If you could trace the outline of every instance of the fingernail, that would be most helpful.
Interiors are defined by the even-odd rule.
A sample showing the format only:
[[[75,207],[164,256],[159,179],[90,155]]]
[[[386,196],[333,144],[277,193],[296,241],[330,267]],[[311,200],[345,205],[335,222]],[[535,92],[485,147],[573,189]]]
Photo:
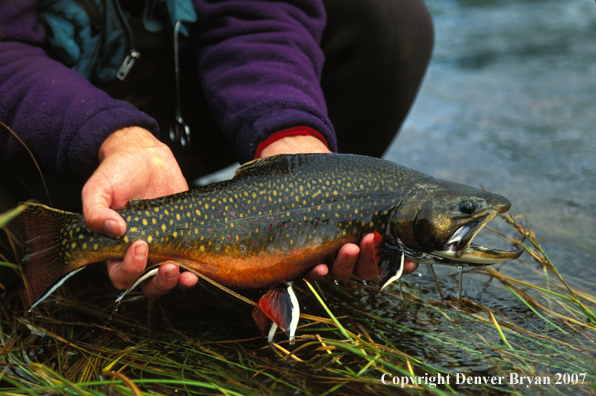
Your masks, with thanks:
[[[109,219],[104,222],[104,229],[107,235],[111,237],[116,237],[120,236],[120,229],[119,225],[117,221],[113,219]]]
[[[173,269],[166,271],[165,275],[167,280],[171,280],[175,278],[178,274],[178,268],[173,268]]]
[[[137,245],[136,245],[134,250],[135,258],[139,260],[141,260],[145,258],[147,254],[148,250],[148,246],[146,245],[147,244],[141,243]]]

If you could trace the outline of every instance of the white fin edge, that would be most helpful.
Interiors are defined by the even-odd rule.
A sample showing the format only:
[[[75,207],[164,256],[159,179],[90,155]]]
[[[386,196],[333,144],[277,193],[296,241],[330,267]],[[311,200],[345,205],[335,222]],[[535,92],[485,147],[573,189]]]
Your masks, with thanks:
[[[121,301],[124,297],[126,295],[130,292],[134,290],[138,285],[147,279],[151,277],[156,276],[159,269],[160,268],[156,268],[154,269],[149,271],[140,277],[132,286],[122,293],[119,294],[115,301],[117,303]]]
[[[406,253],[402,252],[401,262],[400,267],[397,273],[386,282],[380,290],[381,291],[387,287],[388,285],[397,280],[401,278],[403,272],[404,266],[405,254]]]
[[[80,271],[86,267],[81,267],[79,268],[74,270],[69,273],[65,276],[57,283],[47,292],[39,299],[34,303],[28,311],[29,312],[40,303],[44,300],[52,293],[63,284],[66,280]]]
[[[291,321],[289,328],[289,334],[288,334],[290,345],[294,345],[294,339],[300,315],[299,303],[295,294],[292,287],[290,282],[287,286],[287,290],[289,294],[291,302],[292,302]]]
[[[267,340],[269,344],[270,343],[272,342],[276,331],[277,331],[278,327],[274,322],[270,322],[272,323],[269,331]]]

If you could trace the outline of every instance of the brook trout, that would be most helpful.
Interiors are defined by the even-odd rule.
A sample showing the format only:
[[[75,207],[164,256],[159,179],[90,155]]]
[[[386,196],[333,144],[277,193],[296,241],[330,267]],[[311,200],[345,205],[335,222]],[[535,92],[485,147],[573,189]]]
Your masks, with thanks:
[[[438,179],[385,160],[353,155],[327,154],[277,155],[249,162],[240,168],[233,179],[177,194],[149,200],[133,200],[118,211],[128,225],[125,235],[116,239],[92,232],[85,225],[82,215],[58,210],[32,203],[21,216],[26,241],[22,267],[26,286],[23,294],[26,305],[32,308],[59,286],[64,280],[90,263],[108,260],[121,260],[129,246],[138,239],[149,243],[149,262],[155,264],[173,260],[183,267],[200,273],[231,289],[271,289],[260,300],[252,315],[270,339],[278,326],[293,340],[299,316],[299,307],[290,282],[303,277],[314,265],[332,262],[339,248],[347,243],[358,243],[366,233],[375,233],[374,253],[381,289],[401,277],[404,258],[421,263],[461,266],[480,266],[509,261],[522,255],[522,248],[498,250],[470,243],[476,234],[499,213],[507,212],[511,204],[505,197],[456,183]]]

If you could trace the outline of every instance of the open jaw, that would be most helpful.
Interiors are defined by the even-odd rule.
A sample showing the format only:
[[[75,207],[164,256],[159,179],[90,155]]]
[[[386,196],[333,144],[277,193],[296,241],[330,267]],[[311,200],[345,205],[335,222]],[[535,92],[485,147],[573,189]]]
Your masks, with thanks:
[[[443,264],[466,266],[481,266],[507,262],[518,258],[523,252],[522,246],[513,246],[507,249],[497,249],[473,244],[472,241],[479,231],[487,225],[498,213],[495,211],[491,211],[484,216],[465,224],[455,231],[449,240],[447,241],[442,250],[432,252],[433,255],[440,256],[449,260]]]

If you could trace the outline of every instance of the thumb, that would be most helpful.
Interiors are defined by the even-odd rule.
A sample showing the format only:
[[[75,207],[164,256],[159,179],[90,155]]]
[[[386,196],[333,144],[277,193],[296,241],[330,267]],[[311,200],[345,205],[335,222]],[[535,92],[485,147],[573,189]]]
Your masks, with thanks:
[[[92,177],[83,188],[82,193],[83,214],[84,220],[87,226],[91,231],[107,235],[111,237],[115,237],[122,236],[126,230],[126,224],[123,218],[116,212],[109,207],[112,203],[111,194],[104,189],[96,188]]]

